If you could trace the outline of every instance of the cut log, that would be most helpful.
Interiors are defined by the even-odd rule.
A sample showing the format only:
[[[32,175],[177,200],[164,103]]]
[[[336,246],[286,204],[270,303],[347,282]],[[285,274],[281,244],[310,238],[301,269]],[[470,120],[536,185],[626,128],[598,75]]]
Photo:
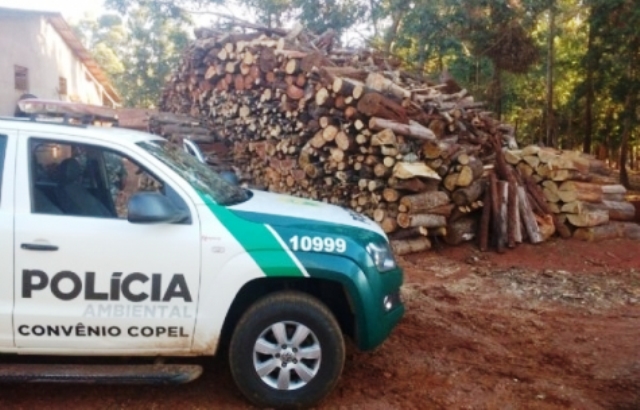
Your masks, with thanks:
[[[403,179],[393,178],[389,181],[389,186],[395,189],[400,190],[408,191],[417,193],[430,191],[429,192],[437,191],[438,187],[438,181],[433,179],[422,180],[416,177],[416,178]]]
[[[524,187],[518,187],[517,191],[520,209],[520,214],[529,239],[531,243],[536,244],[542,242],[542,237],[534,214],[532,210]]]
[[[499,210],[500,218],[500,237],[504,239],[505,243],[511,248],[515,247],[515,239],[510,244],[509,231],[509,226],[510,222],[508,218],[508,206],[509,198],[508,193],[509,189],[509,185],[507,181],[498,181],[498,194],[500,198],[500,206]]]
[[[556,189],[555,191],[550,188],[544,186],[543,190],[543,194],[547,202],[556,203],[560,201],[560,198],[559,193]]]
[[[534,155],[527,155],[523,157],[523,159],[532,169],[536,169],[540,163],[538,156]]]
[[[429,209],[429,213],[437,215],[441,215],[446,217],[448,218],[450,217],[455,206],[454,204],[445,204],[447,205],[443,205]]]
[[[603,193],[603,201],[613,201],[620,202],[625,201],[626,194],[613,194]]]
[[[543,213],[552,215],[552,217],[556,231],[560,234],[561,237],[566,239],[571,237],[571,233],[568,227],[563,223],[565,222],[559,220],[558,216],[559,206],[558,204],[545,201],[544,195],[540,188],[531,177],[525,180],[526,189]],[[552,191],[557,190],[557,185],[551,181],[545,181],[545,188]]]
[[[564,203],[561,208],[561,212],[565,213],[574,214],[578,214],[584,211],[585,206],[584,205],[585,203],[581,201],[571,201],[573,202]]]
[[[518,210],[517,183],[512,177],[508,184],[507,214],[508,236],[507,234],[508,242],[508,246],[513,249],[518,241],[518,233],[520,225]]]
[[[397,230],[398,226],[396,218],[389,217],[385,217],[380,223],[380,225],[383,230],[386,234],[389,234]]]
[[[555,226],[552,215],[547,214],[543,216],[535,215],[536,220],[539,228],[542,239],[544,241],[548,240],[556,231]]]
[[[491,191],[491,211],[492,229],[493,241],[497,251],[502,254],[505,251],[506,239],[502,234],[502,227],[503,223],[501,213],[501,197],[498,186],[499,182],[495,173],[490,173],[489,178],[490,183],[489,187]]]
[[[423,154],[425,158],[430,159],[434,159],[442,157],[447,157],[449,151],[453,148],[450,144],[444,141],[436,140],[428,140],[423,144],[422,149]]]
[[[372,73],[367,76],[366,82],[366,86],[374,90],[381,92],[387,92],[397,97],[402,99],[411,97],[411,92],[399,86],[392,81],[386,78],[382,75],[378,73]]]
[[[369,121],[369,128],[373,130],[380,131],[386,129],[391,129],[396,134],[403,135],[425,140],[435,140],[436,136],[430,129],[425,127],[414,121],[410,121],[409,124],[405,124],[381,118],[377,117],[372,117]]]
[[[524,177],[528,177],[534,174],[534,169],[528,164],[524,162],[519,162],[516,167],[519,173]]]
[[[481,180],[475,180],[470,186],[463,188],[456,189],[451,195],[451,198],[454,203],[459,206],[465,206],[470,204],[473,202],[478,200],[483,193],[483,189],[484,185]]]
[[[401,179],[408,179],[418,177],[430,178],[436,180],[441,180],[440,176],[432,169],[424,163],[417,163],[397,162],[393,169],[393,177]]]
[[[579,214],[567,214],[567,219],[571,225],[578,227],[592,227],[605,224],[609,222],[609,213],[605,210],[583,210],[583,212]]]
[[[485,192],[483,200],[484,204],[483,208],[480,222],[479,235],[479,247],[482,252],[486,252],[488,250],[489,240],[489,228],[491,220],[491,190],[485,188]]]
[[[477,228],[477,219],[474,217],[463,217],[452,223],[447,226],[447,233],[444,239],[447,244],[452,245],[457,245],[475,239]]]
[[[398,201],[400,197],[400,193],[396,189],[390,188],[385,188],[383,191],[382,195],[385,201],[389,203],[393,203]]]
[[[428,229],[423,227],[415,227],[411,228],[399,230],[389,235],[390,240],[401,240],[419,238],[419,237],[428,236]]]
[[[623,185],[603,185],[601,187],[603,194],[626,194],[627,190],[626,189]]]
[[[332,90],[336,93],[345,96],[352,96],[354,90],[356,85],[353,81],[343,78],[339,77],[335,77],[332,86]]]
[[[473,157],[468,160],[468,165],[462,165],[460,170],[459,175],[456,181],[456,185],[462,187],[466,187],[470,185],[482,175],[483,171],[483,167],[482,162]]]
[[[636,216],[636,209],[631,203],[627,202],[623,202],[607,201],[606,200],[602,202],[604,207],[609,213],[609,219],[616,221],[634,221]]]
[[[564,200],[570,197],[574,200],[589,202],[601,202],[603,199],[603,187],[600,185],[590,183],[571,181],[566,181],[560,185],[558,195],[566,202],[572,202]],[[562,194],[559,192],[570,192],[576,195],[566,194]]]
[[[449,202],[449,198],[447,194],[441,191],[430,192],[414,195],[405,196],[400,199],[400,204],[405,206],[408,212],[413,214],[426,212],[433,208],[448,204]]]
[[[506,162],[512,165],[517,165],[520,161],[521,163],[522,159],[521,152],[517,151],[506,151],[505,154],[505,158]]]
[[[385,146],[383,145],[395,146],[398,144],[397,139],[395,135],[391,129],[385,129],[375,134],[371,138],[371,145],[374,146]]]
[[[624,232],[623,233],[623,237],[626,238],[636,240],[640,240],[640,225],[636,224],[637,223],[621,222],[612,222],[617,224],[621,224]]]
[[[398,240],[393,240],[389,242],[395,255],[400,256],[418,252],[422,252],[431,249],[431,241],[425,237],[421,237],[416,239]]]
[[[405,110],[402,106],[378,93],[368,93],[359,99],[357,106],[358,111],[365,115],[372,117],[378,117],[406,124],[409,121]]]
[[[562,191],[558,190],[556,194],[561,202],[567,203],[577,201],[578,199],[578,195],[576,191]]]
[[[446,226],[447,222],[445,217],[441,215],[427,214],[417,214],[399,213],[397,219],[398,225],[403,228],[415,227],[420,226],[431,228]]]
[[[524,156],[536,155],[539,153],[540,149],[540,147],[534,145],[530,145],[525,147],[521,150],[521,155]]]
[[[295,85],[292,84],[287,87],[286,93],[288,97],[293,100],[299,100],[303,98],[304,96],[304,89],[300,88]]]
[[[443,185],[444,187],[447,191],[452,192],[457,189],[458,185],[457,184],[459,173],[451,173],[444,178]]]
[[[573,235],[573,238],[584,241],[597,241],[614,239],[623,237],[624,231],[622,224],[614,223],[608,223],[608,224],[592,227],[576,229]]]
[[[559,151],[553,148],[549,147],[544,147],[539,149],[537,155],[541,162],[546,164],[547,163],[551,161],[559,155],[560,153]]]

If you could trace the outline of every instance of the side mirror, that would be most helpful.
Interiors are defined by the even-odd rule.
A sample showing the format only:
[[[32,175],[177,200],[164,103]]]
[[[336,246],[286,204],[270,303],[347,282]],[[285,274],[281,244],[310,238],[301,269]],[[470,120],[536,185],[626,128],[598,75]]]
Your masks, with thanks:
[[[239,186],[240,182],[237,176],[234,172],[230,171],[223,171],[219,173],[219,174],[221,178],[230,184],[234,186]]]
[[[128,206],[128,221],[132,223],[144,224],[167,223],[179,223],[188,220],[189,216],[187,212],[177,209],[169,199],[159,193],[151,192],[140,192],[135,194],[129,199]]]

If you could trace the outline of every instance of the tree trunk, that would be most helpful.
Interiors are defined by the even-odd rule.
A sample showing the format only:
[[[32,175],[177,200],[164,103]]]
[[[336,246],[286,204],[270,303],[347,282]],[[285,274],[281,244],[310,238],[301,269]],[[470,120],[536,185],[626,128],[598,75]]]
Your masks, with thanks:
[[[629,138],[632,131],[632,117],[636,109],[635,104],[636,99],[633,92],[629,92],[625,99],[625,115],[623,125],[623,132],[621,140],[620,155],[619,167],[620,171],[620,182],[627,190],[630,186],[630,183],[626,164],[627,162],[629,147]]]
[[[549,26],[547,38],[547,65],[546,86],[547,90],[546,103],[546,145],[549,146],[556,147],[557,145],[556,136],[554,130],[553,95],[554,87],[553,79],[554,61],[554,39],[556,34],[555,31],[555,15],[556,13],[555,0],[549,0]]]
[[[502,118],[502,83],[501,79],[502,75],[502,71],[494,62],[493,95],[494,109],[496,116],[500,121]]]
[[[594,102],[594,81],[593,77],[595,69],[594,47],[593,44],[595,35],[595,31],[590,23],[587,50],[586,94],[585,119],[585,127],[583,145],[583,153],[590,154],[591,150],[593,127],[593,123],[592,106]]]

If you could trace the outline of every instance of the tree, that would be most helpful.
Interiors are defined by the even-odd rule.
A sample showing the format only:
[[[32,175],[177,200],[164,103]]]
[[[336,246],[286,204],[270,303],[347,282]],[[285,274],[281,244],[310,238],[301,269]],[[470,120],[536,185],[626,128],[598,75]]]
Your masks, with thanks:
[[[97,19],[86,16],[73,26],[75,33],[81,40],[88,50],[91,50],[93,57],[115,83],[117,82],[118,78],[125,70],[124,64],[122,58],[125,53],[125,47],[128,36],[121,17],[115,14],[106,14],[101,16]],[[114,84],[117,89],[119,84]]]
[[[590,54],[586,60],[592,79],[590,79],[594,94],[602,99],[610,100],[608,110],[612,111],[612,116],[620,119],[610,132],[617,136],[616,141],[609,140],[609,148],[613,145],[620,147],[619,162],[621,184],[629,187],[629,181],[626,167],[631,138],[639,122],[636,106],[639,100],[640,84],[640,73],[637,67],[640,63],[640,34],[637,30],[640,19],[640,8],[634,0],[592,0],[588,3],[591,9],[589,20],[591,43],[589,49]]]
[[[172,72],[177,66],[182,51],[188,43],[188,35],[182,24],[168,19],[154,19],[155,10],[140,6],[129,11],[126,27],[129,34],[127,48],[123,58],[126,69],[121,77],[121,83],[127,86],[120,89],[125,100],[128,105],[140,107],[151,107],[156,105],[160,98],[165,83]]]
[[[106,72],[121,95],[126,106],[147,107],[154,107],[160,98],[166,79],[177,65],[181,51],[188,43],[188,36],[183,21],[156,17],[163,10],[146,6],[134,6],[127,9],[128,13],[125,17],[115,14],[104,14],[97,19],[85,18],[75,25],[76,32],[101,66]]]
[[[184,22],[189,21],[191,17],[189,12],[197,9],[208,4],[221,4],[225,0],[131,0],[105,0],[105,7],[117,11],[120,15],[127,16],[134,13],[139,9],[147,10],[154,20],[168,20]]]
[[[363,18],[367,9],[357,0],[241,0],[240,3],[245,5],[256,11],[259,22],[271,28],[276,27],[282,27],[288,21],[298,21],[312,32],[322,33],[330,29],[334,30],[339,37],[347,29]]]
[[[256,15],[258,21],[270,28],[282,27],[285,21],[292,18],[293,0],[244,0],[243,3],[255,11]]]

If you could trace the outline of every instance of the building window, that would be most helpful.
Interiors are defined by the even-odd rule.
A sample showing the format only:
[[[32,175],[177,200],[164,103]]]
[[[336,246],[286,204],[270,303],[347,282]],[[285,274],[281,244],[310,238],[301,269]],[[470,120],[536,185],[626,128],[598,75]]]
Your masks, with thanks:
[[[16,65],[14,67],[14,77],[15,89],[21,91],[29,91],[28,72],[28,68]]]
[[[58,94],[62,95],[66,95],[68,94],[67,89],[67,79],[64,77],[59,77],[59,83],[58,90]]]

